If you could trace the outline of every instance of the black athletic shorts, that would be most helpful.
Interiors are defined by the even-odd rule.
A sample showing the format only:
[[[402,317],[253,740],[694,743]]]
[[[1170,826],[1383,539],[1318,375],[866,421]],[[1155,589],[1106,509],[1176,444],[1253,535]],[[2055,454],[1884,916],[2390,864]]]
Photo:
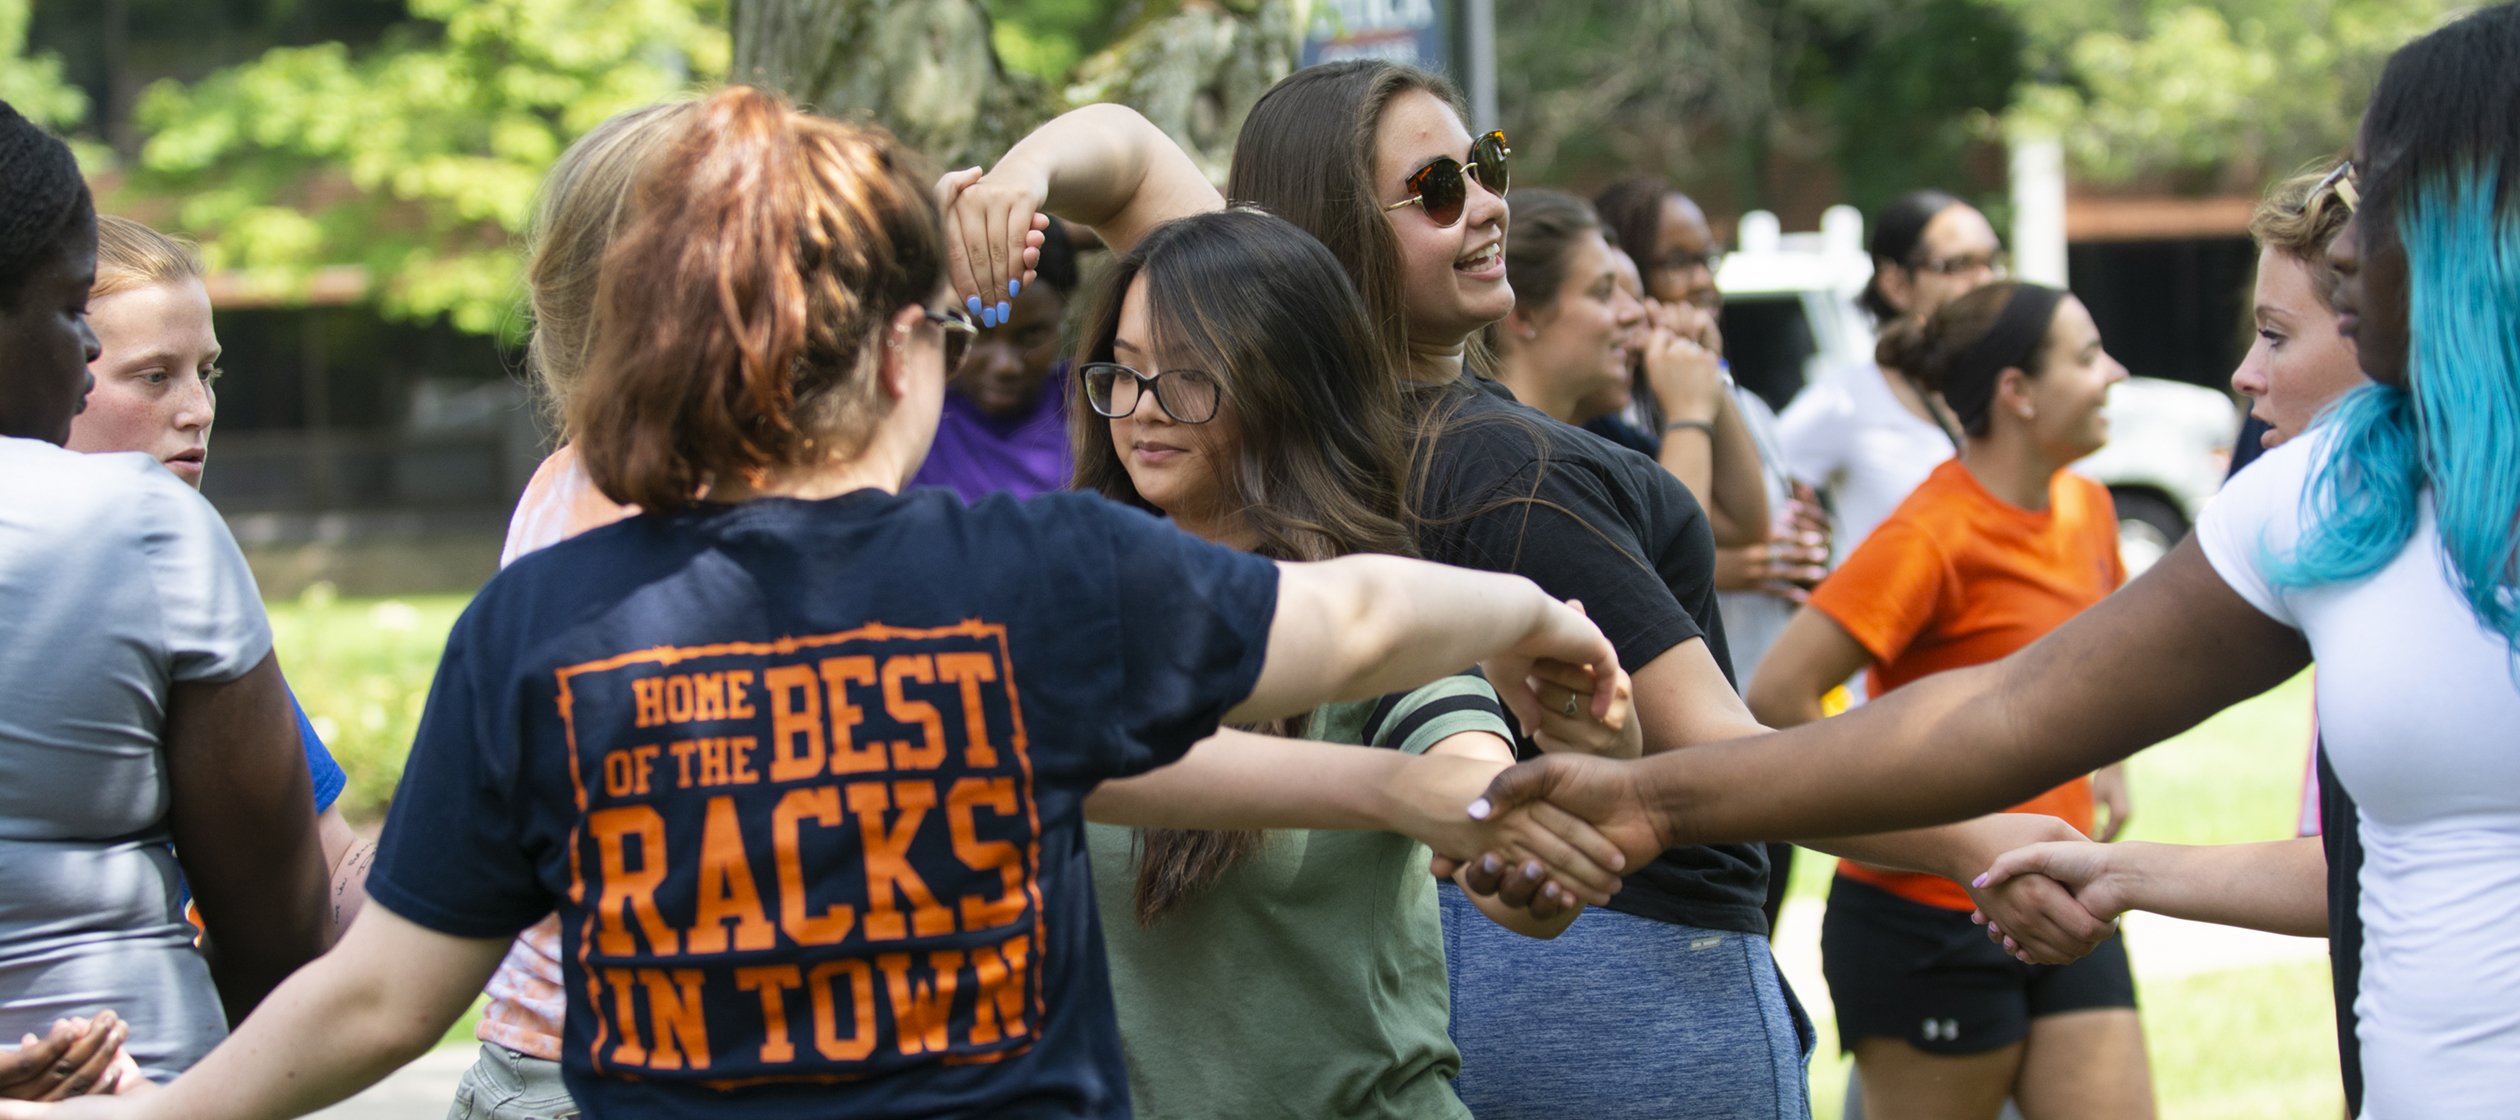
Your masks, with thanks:
[[[1957,1055],[1988,1051],[2023,1041],[2034,1018],[2076,1011],[2136,1007],[2135,993],[2122,937],[2112,937],[2084,959],[2062,966],[2028,965],[2010,956],[1963,912],[1930,906],[1842,876],[1833,879],[1822,932],[1823,970],[1832,997],[1842,1051],[1852,1052],[1857,1038],[1898,1037],[1926,1052]]]

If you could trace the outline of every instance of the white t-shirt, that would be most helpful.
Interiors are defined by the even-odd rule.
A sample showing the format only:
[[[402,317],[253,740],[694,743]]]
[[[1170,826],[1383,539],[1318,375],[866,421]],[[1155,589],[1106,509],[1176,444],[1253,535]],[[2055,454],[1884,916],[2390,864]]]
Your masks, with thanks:
[[[2302,534],[2302,498],[2308,476],[2330,441],[2313,435],[2274,449],[2227,484],[2199,521],[2198,539],[2215,571],[2244,599],[2307,638],[2319,666],[2318,716],[2333,768],[2359,806],[2364,855],[2360,909],[2366,932],[2358,1000],[2367,1120],[2511,1116],[2520,1103],[2520,693],[2511,646],[2479,623],[2449,576],[2429,496],[2407,547],[2377,574],[2358,582],[2304,588],[2272,586],[2265,573],[2273,556],[2289,556]]]
[[[177,873],[168,821],[171,799],[161,735],[173,684],[234,680],[260,663],[271,649],[270,633],[252,575],[220,516],[196,493],[143,454],[81,455],[35,440],[0,438],[0,715],[0,1040],[44,1032],[53,1018],[113,1009],[132,1025],[128,1047],[146,1074],[163,1082],[189,1067],[225,1035],[225,1020],[208,972],[177,906]]]
[[[1880,367],[1867,363],[1841,369],[1803,388],[1778,419],[1777,439],[1788,475],[1830,493],[1835,517],[1833,538],[1839,559],[1848,554],[1941,463],[1955,456],[1955,445],[1940,426],[1914,415],[1895,397]]]

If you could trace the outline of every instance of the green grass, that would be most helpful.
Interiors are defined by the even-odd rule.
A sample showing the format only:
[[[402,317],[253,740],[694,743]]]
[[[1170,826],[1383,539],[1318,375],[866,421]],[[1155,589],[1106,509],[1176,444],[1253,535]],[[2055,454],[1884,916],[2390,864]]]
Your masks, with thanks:
[[[2332,1120],[2343,1111],[2335,1073],[2332,1014],[2323,961],[2299,961],[2147,982],[2140,991],[2162,1117]],[[296,599],[269,603],[278,650],[293,687],[351,779],[343,804],[353,821],[367,826],[380,818],[398,780],[445,636],[467,601],[465,596],[342,600],[321,586]],[[2293,833],[2308,735],[2309,687],[2305,676],[2134,759],[2132,838],[2185,843],[2216,843],[2280,838]],[[1811,1077],[1816,1117],[1833,1120],[1841,1115],[1846,1069],[1826,1021]],[[1807,854],[1796,863],[1791,906],[1816,906],[1824,899],[1832,861]],[[447,1033],[444,1045],[470,1045],[479,1004]],[[2140,973],[2147,949],[2135,947]]]
[[[455,595],[378,599],[342,599],[327,584],[317,584],[298,598],[267,603],[274,631],[274,646],[292,688],[326,745],[349,777],[339,806],[354,825],[369,826],[380,820],[399,779],[446,636],[470,597]]]
[[[2333,1120],[2344,1113],[2336,1066],[2333,1011],[2325,961],[2310,959],[2141,982],[2139,995],[2161,1117],[2183,1120]],[[2282,838],[2295,832],[2309,741],[2310,689],[2306,674],[2135,757],[2130,764],[2133,811],[2127,838],[2176,843],[2224,843]],[[1833,1025],[1824,1020],[1810,1078],[1815,1120],[1835,1120],[1842,1115],[1847,1065],[1837,1048]],[[1834,861],[1805,851],[1796,862],[1788,907],[1823,903]],[[2139,975],[2148,970],[2147,945],[2132,945]]]

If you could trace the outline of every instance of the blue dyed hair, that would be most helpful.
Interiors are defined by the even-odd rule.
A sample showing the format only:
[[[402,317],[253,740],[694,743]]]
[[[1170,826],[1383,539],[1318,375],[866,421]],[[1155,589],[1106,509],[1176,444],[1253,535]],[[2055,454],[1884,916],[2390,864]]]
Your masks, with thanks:
[[[2448,572],[2478,620],[2520,654],[2520,295],[2520,4],[2504,3],[2462,17],[2400,49],[2386,67],[2365,118],[2362,142],[2364,265],[2392,234],[2405,253],[2410,343],[2405,388],[2377,385],[2350,392],[2321,424],[2334,448],[2312,475],[2302,498],[2306,532],[2296,552],[2272,565],[2278,584],[2303,586],[2351,581],[2376,573],[2405,549],[2425,495],[2431,496]]]
[[[2477,618],[2520,651],[2520,602],[2513,590],[2520,568],[2520,314],[2520,214],[2496,203],[2498,169],[2488,166],[2410,187],[2396,223],[2408,260],[2411,335],[2409,388],[2373,384],[2348,393],[2326,420],[2335,449],[2315,471],[2302,498],[2309,530],[2297,552],[2274,566],[2275,582],[2299,586],[2356,580],[2377,572],[2402,550],[2415,528],[2419,502],[2429,490],[2449,570]]]

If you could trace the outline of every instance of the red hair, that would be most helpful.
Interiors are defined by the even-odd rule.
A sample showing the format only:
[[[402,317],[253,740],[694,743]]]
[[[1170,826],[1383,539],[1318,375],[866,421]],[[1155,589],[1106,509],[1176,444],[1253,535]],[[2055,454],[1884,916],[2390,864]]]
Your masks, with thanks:
[[[943,242],[927,174],[920,158],[879,126],[843,124],[802,114],[772,93],[734,86],[708,99],[674,131],[634,185],[633,215],[606,256],[596,300],[592,359],[570,409],[576,443],[591,480],[609,499],[663,512],[690,504],[715,478],[758,478],[768,471],[857,454],[882,413],[874,386],[875,333],[898,308],[930,298],[943,279]]]

